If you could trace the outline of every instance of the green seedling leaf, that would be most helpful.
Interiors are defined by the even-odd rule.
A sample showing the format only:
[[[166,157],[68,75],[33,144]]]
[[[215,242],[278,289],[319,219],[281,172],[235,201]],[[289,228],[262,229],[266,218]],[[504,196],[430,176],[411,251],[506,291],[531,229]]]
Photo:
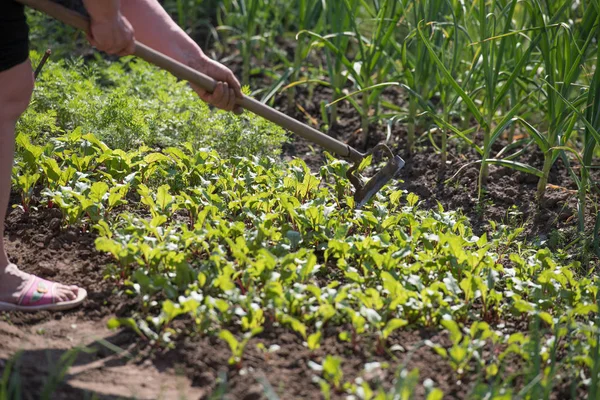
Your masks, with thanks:
[[[230,331],[224,329],[219,332],[219,338],[225,341],[229,346],[232,356],[229,360],[229,364],[234,364],[238,362],[237,355],[240,347],[240,343]]]
[[[128,328],[132,330],[141,337],[145,338],[145,336],[142,332],[138,327],[138,326],[133,318],[111,318],[107,323],[107,328],[111,330],[122,328]]]
[[[419,197],[413,193],[409,193],[407,197],[407,202],[410,207],[414,207],[417,203],[419,201]]]
[[[443,391],[438,388],[433,388],[428,394],[426,398],[426,400],[442,400],[443,398]]]
[[[44,158],[43,162],[42,167],[49,181],[59,183],[61,176],[61,170],[57,162],[54,158]]]
[[[169,185],[163,185],[158,188],[156,196],[156,204],[161,213],[166,214],[170,214],[172,205],[174,201],[174,197],[169,193],[170,188]]]
[[[335,356],[327,355],[322,365],[324,378],[335,387],[338,388],[340,387],[343,377],[343,373],[341,367],[341,358]]]
[[[311,350],[315,350],[319,348],[320,348],[321,335],[321,331],[318,331],[308,336],[307,341],[308,348]]]
[[[103,200],[104,196],[108,193],[109,187],[106,183],[102,182],[97,182],[93,183],[90,189],[89,195],[88,195],[90,200],[95,203],[101,203]]]
[[[391,333],[392,333],[396,330],[401,328],[407,325],[408,321],[402,319],[396,318],[395,318],[388,321],[384,329],[383,330],[382,335],[383,339],[387,339]]]
[[[295,318],[288,315],[282,315],[280,318],[281,323],[287,325],[288,325],[296,332],[302,335],[303,338],[306,338],[306,327],[302,322]]]
[[[348,342],[351,340],[351,336],[347,331],[343,331],[338,334],[338,337],[341,341]]]
[[[448,319],[443,319],[441,322],[442,326],[448,330],[450,335],[450,338],[453,343],[458,343],[462,340],[463,336],[458,325],[455,321]]]
[[[168,157],[161,153],[150,153],[144,157],[144,162],[148,164],[150,164],[165,161],[169,161]]]
[[[363,159],[360,163],[356,171],[359,172],[363,171],[364,169],[372,163],[372,158],[373,156],[371,154],[367,156],[363,158]]]

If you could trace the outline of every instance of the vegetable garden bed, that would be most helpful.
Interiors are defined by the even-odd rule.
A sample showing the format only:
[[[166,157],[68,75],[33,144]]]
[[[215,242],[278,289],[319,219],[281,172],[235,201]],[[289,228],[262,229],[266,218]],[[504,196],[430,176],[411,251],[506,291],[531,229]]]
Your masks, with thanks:
[[[578,144],[594,128],[578,122],[581,116],[563,104],[575,140],[550,145],[533,126],[514,116],[526,104],[497,86],[510,103],[495,110],[497,93],[475,87],[467,73],[463,96],[451,72],[427,55],[440,46],[447,57],[455,36],[416,22],[407,34],[410,50],[424,59],[406,59],[407,48],[392,45],[403,65],[400,78],[409,86],[379,85],[364,109],[351,96],[327,110],[326,102],[385,80],[366,38],[361,52],[338,37],[336,44],[373,61],[372,74],[346,70],[328,57],[336,53],[306,24],[295,30],[315,40],[310,46],[332,52],[305,57],[327,66],[331,82],[299,85],[313,67],[286,71],[297,83],[281,92],[284,71],[269,70],[268,59],[251,58],[257,44],[250,18],[230,10],[248,30],[230,40],[240,50],[231,63],[245,79],[272,86],[260,92],[286,113],[319,127],[338,139],[366,148],[385,140],[408,162],[396,183],[387,187],[363,210],[354,210],[351,187],[344,176],[348,166],[297,138],[286,141],[280,129],[251,116],[234,117],[209,110],[181,83],[141,62],[96,60],[51,62],[38,82],[33,104],[18,125],[17,154],[6,240],[10,257],[27,271],[85,287],[91,295],[82,308],[64,313],[4,314],[0,328],[1,394],[54,398],[96,397],[274,399],[310,398],[405,399],[597,398],[600,366],[598,319],[597,234],[593,168],[583,168],[564,146]],[[507,74],[490,72],[489,58],[479,81],[504,84]],[[405,28],[396,11],[388,18],[367,19],[384,33],[391,21]],[[470,45],[493,48],[483,12],[477,13],[485,40]],[[524,94],[537,78],[529,73],[510,89]],[[536,200],[540,170],[548,179],[543,200]],[[498,13],[502,20],[516,2],[504,2]],[[510,53],[514,61],[529,57],[519,48]],[[573,176],[579,173],[591,182],[589,189]],[[301,39],[288,52],[309,48]],[[402,118],[380,111],[386,103],[390,108]],[[184,3],[176,1],[183,26]],[[577,96],[576,106],[582,106],[586,93]],[[558,152],[550,168],[547,155]],[[438,90],[428,88],[432,76]],[[509,132],[509,123],[523,123]],[[551,87],[542,95],[552,97]]]
[[[222,159],[214,151],[170,148],[155,152],[148,148],[124,152],[112,150],[92,136],[74,132],[41,147],[20,139],[21,173],[27,176],[29,155],[40,154],[35,165],[45,165],[44,192],[33,193],[30,204],[41,210],[14,210],[8,232],[35,249],[40,244],[58,266],[58,278],[78,278],[90,283],[91,299],[79,314],[97,321],[109,313],[117,313],[107,325],[134,329],[138,357],[182,364],[193,383],[217,393],[221,387],[236,398],[247,392],[297,397],[343,397],[350,393],[363,396],[397,390],[437,399],[442,393],[458,398],[492,390],[508,394],[519,381],[537,376],[535,364],[569,352],[552,364],[556,374],[563,375],[590,356],[583,319],[595,308],[596,279],[575,279],[581,271],[579,264],[554,259],[549,250],[534,250],[520,240],[520,230],[499,224],[480,237],[473,235],[467,218],[440,208],[421,209],[419,196],[390,187],[362,211],[353,210],[350,186],[343,176],[348,164],[333,159],[315,174],[299,159],[284,167],[266,158],[259,162],[242,158]],[[10,253],[25,265],[40,259],[40,251],[15,248]],[[554,386],[551,393],[578,390],[571,380]],[[22,315],[11,322],[27,326],[32,322]],[[517,371],[510,371],[516,361],[524,366]],[[548,390],[541,383],[530,390]],[[97,251],[89,251],[93,237]],[[219,385],[219,371],[227,371]],[[567,323],[573,330],[561,329]]]

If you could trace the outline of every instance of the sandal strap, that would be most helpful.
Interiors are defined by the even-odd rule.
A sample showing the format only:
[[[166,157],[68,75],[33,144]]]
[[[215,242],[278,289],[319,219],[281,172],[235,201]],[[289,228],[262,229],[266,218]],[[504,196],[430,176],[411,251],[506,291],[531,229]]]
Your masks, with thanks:
[[[56,297],[55,293],[56,283],[45,280],[34,275],[33,278],[26,286],[19,299],[18,305],[23,306],[39,306],[53,304],[56,302]]]
[[[22,290],[17,302],[17,305],[21,305],[23,302],[27,294],[31,289],[35,283],[37,279],[38,278],[34,275],[30,275],[30,276],[25,286]]]

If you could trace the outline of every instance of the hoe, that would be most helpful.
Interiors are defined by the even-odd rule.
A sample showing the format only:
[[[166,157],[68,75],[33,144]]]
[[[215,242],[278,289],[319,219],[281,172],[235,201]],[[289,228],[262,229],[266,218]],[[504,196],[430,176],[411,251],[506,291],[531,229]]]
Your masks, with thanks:
[[[394,178],[405,163],[401,157],[394,155],[387,145],[380,143],[366,154],[284,114],[248,96],[244,97],[236,101],[236,104],[336,154],[355,163],[347,172],[347,177],[355,188],[355,207],[360,208],[364,205],[387,183]],[[193,69],[141,43],[136,42],[134,55],[163,69],[168,71],[177,78],[191,82],[208,91],[213,92],[217,82],[208,76]],[[23,4],[35,9],[78,29],[89,32],[89,19],[78,13],[64,7],[49,0],[17,0]],[[385,154],[388,158],[388,163],[364,184],[357,173],[357,169],[361,163],[368,155],[379,151]]]

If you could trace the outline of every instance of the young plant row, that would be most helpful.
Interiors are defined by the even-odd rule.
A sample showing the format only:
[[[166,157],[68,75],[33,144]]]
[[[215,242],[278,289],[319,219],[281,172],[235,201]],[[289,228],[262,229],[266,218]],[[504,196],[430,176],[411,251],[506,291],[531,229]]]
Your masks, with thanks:
[[[43,72],[36,80],[36,91],[34,100],[19,122],[17,131],[34,135],[35,139],[43,141],[45,137],[51,138],[61,131],[71,131],[79,126],[85,132],[94,132],[98,138],[113,148],[128,150],[144,145],[166,147],[189,141],[196,147],[210,147],[227,156],[272,155],[279,154],[281,146],[286,140],[285,131],[275,125],[250,113],[238,117],[226,112],[213,112],[207,104],[201,101],[185,82],[179,81],[171,75],[145,62],[128,57],[112,63],[102,59],[89,61],[68,59],[64,60],[51,59],[45,66]],[[41,55],[33,51],[31,57],[34,63]]]
[[[402,331],[426,328],[446,332],[448,340],[424,342],[460,376],[476,376],[479,383],[471,388],[474,398],[503,398],[517,393],[530,398],[548,397],[559,375],[572,380],[572,389],[596,394],[599,363],[597,312],[598,279],[581,275],[579,264],[518,242],[519,231],[496,225],[489,235],[475,237],[465,217],[443,210],[420,210],[418,196],[387,187],[364,210],[355,210],[350,185],[344,176],[349,164],[332,158],[314,175],[299,159],[282,166],[272,159],[222,158],[215,152],[187,145],[155,151],[145,146],[128,152],[111,149],[93,135],[77,130],[41,145],[20,134],[13,184],[22,192],[24,212],[34,207],[59,207],[63,216],[63,224],[97,232],[96,248],[114,258],[107,274],[124,295],[138,300],[130,318],[112,319],[111,327],[130,326],[145,340],[169,346],[175,338],[192,333],[220,336],[231,348],[230,364],[243,366],[245,348],[265,329],[281,328],[295,333],[311,351],[320,348],[329,326],[342,329],[336,339],[355,348],[370,348],[381,357],[392,349]],[[377,391],[343,379],[334,353],[314,369],[325,394],[330,390],[372,399]],[[405,373],[396,380],[410,386]]]

